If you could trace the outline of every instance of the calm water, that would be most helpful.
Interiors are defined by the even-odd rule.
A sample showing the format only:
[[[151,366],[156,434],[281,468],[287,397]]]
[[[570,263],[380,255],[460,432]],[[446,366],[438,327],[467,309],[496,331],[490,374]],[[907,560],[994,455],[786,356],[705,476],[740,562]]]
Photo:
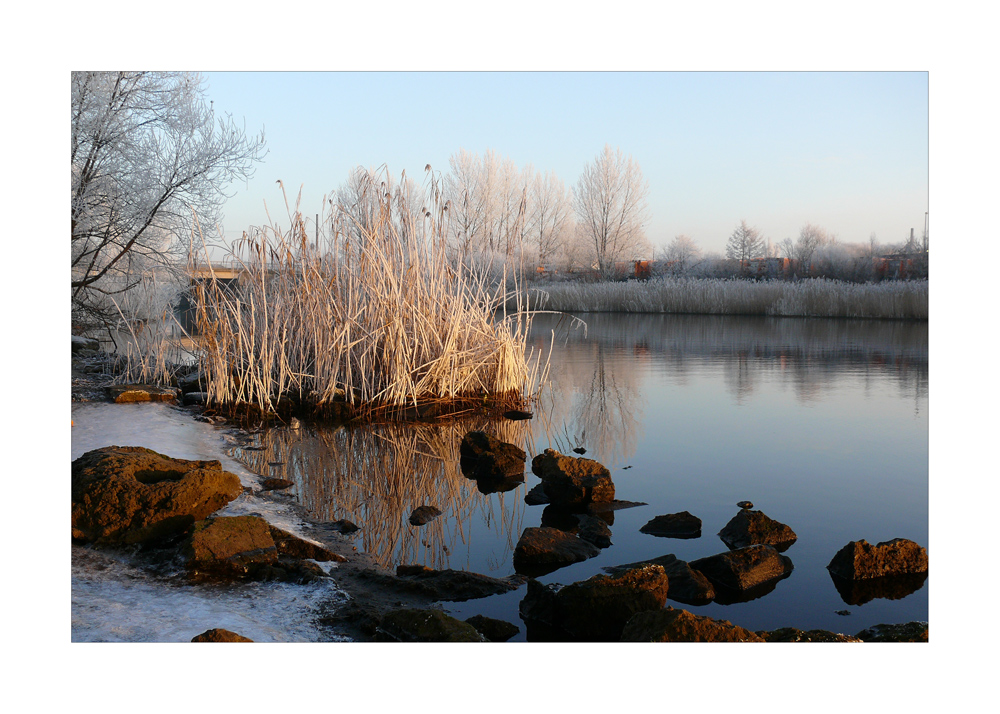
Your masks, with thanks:
[[[670,604],[756,630],[789,626],[855,633],[873,624],[927,620],[929,580],[904,597],[851,604],[838,591],[825,567],[838,549],[852,540],[882,541],[906,537],[928,548],[928,324],[841,320],[589,314],[585,332],[545,314],[535,321],[533,343],[546,350],[555,329],[550,386],[529,422],[468,421],[440,426],[276,429],[261,435],[257,449],[235,453],[253,472],[293,479],[300,500],[314,520],[350,519],[362,527],[355,542],[389,568],[404,562],[467,570],[503,577],[513,573],[512,552],[523,529],[541,524],[543,507],[524,504],[526,491],[540,482],[527,465],[526,483],[505,493],[483,494],[460,473],[457,447],[466,430],[483,429],[526,448],[529,458],[549,447],[568,453],[578,446],[611,469],[618,498],[649,504],[615,512],[611,546],[596,557],[541,577],[541,582],[569,584],[602,572],[602,568],[672,553],[686,561],[725,551],[717,534],[745,501],[796,531],[799,540],[786,551],[796,569],[769,593],[749,602],[695,606]],[[686,540],[659,538],[638,532],[654,516],[687,510],[703,520],[702,537]],[[507,595],[444,606],[458,618],[480,613],[512,621],[526,631],[516,611],[524,588]],[[435,504],[445,515],[420,529],[407,524],[413,507]]]

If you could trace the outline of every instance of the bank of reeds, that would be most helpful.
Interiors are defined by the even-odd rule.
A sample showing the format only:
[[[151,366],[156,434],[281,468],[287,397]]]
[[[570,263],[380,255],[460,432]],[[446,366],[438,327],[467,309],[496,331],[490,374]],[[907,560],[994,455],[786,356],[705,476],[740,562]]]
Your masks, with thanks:
[[[276,411],[282,399],[319,413],[345,403],[353,414],[370,418],[425,413],[429,407],[451,411],[486,406],[505,408],[523,405],[544,378],[541,354],[526,354],[526,338],[530,318],[513,303],[508,307],[506,290],[447,258],[445,241],[446,206],[422,209],[419,221],[410,211],[400,190],[391,197],[370,177],[371,208],[361,221],[335,209],[325,218],[323,235],[314,242],[299,212],[290,210],[291,227],[285,231],[276,225],[253,230],[236,243],[227,259],[240,277],[227,285],[213,275],[197,289],[197,326],[209,403],[217,405],[246,405],[266,413]]]
[[[830,317],[893,319],[928,319],[928,281],[890,281],[858,284],[819,278],[794,282],[682,278],[667,277],[646,282],[563,283],[526,291],[525,300],[531,308],[569,312],[616,312]]]

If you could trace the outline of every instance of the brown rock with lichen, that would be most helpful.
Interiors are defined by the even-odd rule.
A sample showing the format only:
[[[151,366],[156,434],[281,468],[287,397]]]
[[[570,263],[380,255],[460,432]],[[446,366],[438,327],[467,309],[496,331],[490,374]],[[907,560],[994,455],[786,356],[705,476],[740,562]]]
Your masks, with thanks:
[[[765,640],[755,633],[735,625],[728,621],[695,615],[687,611],[668,607],[665,609],[639,613],[633,616],[624,627],[621,640],[627,642],[762,642]]]
[[[253,640],[228,630],[220,628],[212,628],[192,638],[191,642],[253,642]]]
[[[864,540],[850,542],[837,552],[827,567],[831,573],[847,580],[858,580],[919,573],[928,571],[928,559],[926,549],[909,540],[899,538],[873,545]]]

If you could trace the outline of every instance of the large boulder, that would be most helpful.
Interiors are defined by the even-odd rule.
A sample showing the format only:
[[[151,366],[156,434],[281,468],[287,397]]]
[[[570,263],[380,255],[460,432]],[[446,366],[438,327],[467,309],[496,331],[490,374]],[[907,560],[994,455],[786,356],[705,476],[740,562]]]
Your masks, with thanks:
[[[420,609],[399,609],[387,613],[379,624],[376,636],[377,641],[398,642],[483,642],[487,640],[470,624],[457,619],[438,610]]]
[[[479,480],[504,482],[511,481],[523,482],[526,452],[518,446],[500,440],[482,431],[470,431],[464,437],[460,445],[460,464],[462,471],[467,477]]]
[[[614,574],[646,565],[658,565],[662,567],[669,579],[668,599],[688,605],[704,605],[712,601],[715,597],[715,591],[711,581],[698,571],[694,570],[687,562],[679,559],[675,555],[669,554],[645,561],[618,566],[605,567],[603,571]]]
[[[795,542],[797,537],[793,530],[788,526],[770,518],[760,511],[754,511],[747,509],[741,509],[723,528],[718,534],[725,544],[731,549],[743,548],[748,546],[764,544],[773,546],[780,552],[785,550]]]
[[[600,549],[591,543],[583,540],[574,534],[565,532],[555,528],[545,526],[524,528],[513,555],[513,564],[516,572],[537,576],[576,562],[582,561],[600,554]]]
[[[738,591],[747,591],[780,579],[790,574],[793,568],[791,560],[786,556],[779,554],[774,547],[767,545],[755,545],[707,557],[690,562],[691,568],[701,572],[711,581],[716,588],[726,588]]]
[[[590,503],[615,501],[615,489],[608,469],[598,462],[590,459],[566,456],[552,449],[546,449],[543,453],[536,455],[532,461],[532,471],[541,478],[544,492],[549,499],[550,503],[565,507],[584,507]]]
[[[701,537],[702,520],[686,511],[678,513],[661,515],[655,517],[640,528],[640,532],[660,537],[666,537],[682,539],[688,539]]]
[[[899,538],[873,545],[864,540],[850,542],[837,552],[827,567],[832,574],[847,580],[859,580],[928,572],[928,558],[926,549],[909,540]]]
[[[764,642],[763,638],[753,632],[724,620],[717,620],[708,617],[695,615],[687,611],[668,607],[665,609],[638,613],[631,618],[623,629],[621,640],[627,642]]]
[[[195,461],[171,458],[146,448],[110,446],[88,452],[73,461],[71,472],[72,527],[74,539],[105,544],[131,544],[155,541],[179,534],[236,498],[243,492],[238,476],[222,470],[220,461]]]
[[[669,584],[667,576],[660,566],[644,566],[611,576],[600,575],[557,589],[538,585],[536,581],[529,581],[529,588],[520,608],[522,619],[540,621],[549,627],[564,632],[571,641],[619,641],[623,627],[636,612],[661,609],[665,604]]]

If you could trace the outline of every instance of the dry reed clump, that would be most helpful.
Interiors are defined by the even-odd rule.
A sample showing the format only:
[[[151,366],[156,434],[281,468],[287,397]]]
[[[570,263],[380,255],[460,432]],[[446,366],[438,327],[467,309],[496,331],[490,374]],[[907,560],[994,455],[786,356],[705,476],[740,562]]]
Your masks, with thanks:
[[[300,213],[289,211],[292,227],[285,232],[276,226],[256,229],[235,244],[227,259],[239,271],[239,278],[225,286],[213,275],[197,290],[197,324],[210,404],[248,407],[272,414],[283,398],[319,413],[340,413],[344,404],[352,415],[370,418],[386,416],[403,417],[488,405],[503,408],[524,404],[536,391],[544,375],[540,354],[526,354],[526,337],[530,319],[524,312],[502,313],[507,296],[502,285],[494,286],[445,254],[446,206],[422,213],[419,223],[407,209],[402,191],[391,197],[371,179],[367,189],[372,192],[370,211],[360,220],[335,209],[324,222],[324,249],[311,242]]]
[[[792,282],[683,278],[664,278],[647,282],[598,283],[566,283],[528,292],[524,300],[534,308],[570,312],[635,312],[693,314],[847,317],[890,319],[928,319],[928,284],[927,280],[855,284],[820,278]]]

